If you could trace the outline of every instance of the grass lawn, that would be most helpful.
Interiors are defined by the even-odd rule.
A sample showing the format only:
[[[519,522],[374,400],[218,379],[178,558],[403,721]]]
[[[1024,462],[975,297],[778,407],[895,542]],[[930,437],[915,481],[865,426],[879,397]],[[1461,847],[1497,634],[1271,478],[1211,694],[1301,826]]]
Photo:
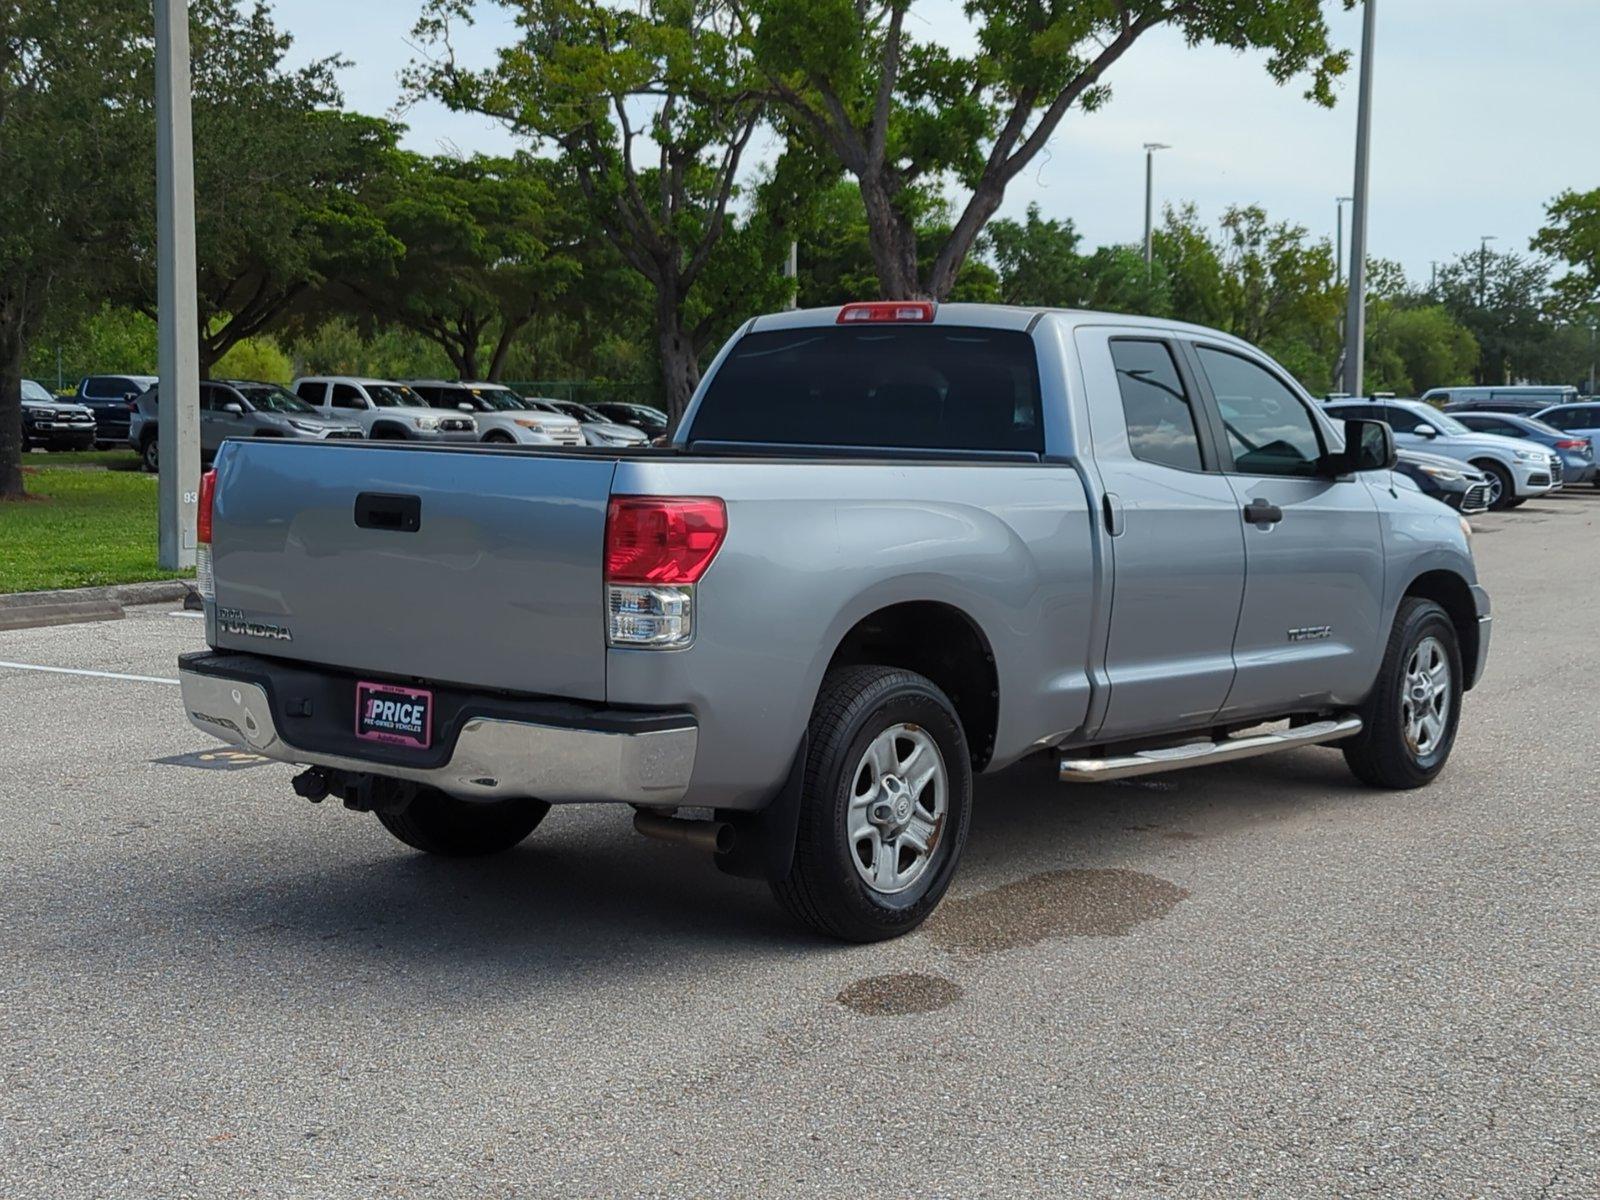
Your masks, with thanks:
[[[134,471],[140,469],[139,456],[131,450],[116,449],[110,450],[56,451],[32,451],[23,457],[24,465],[44,469],[64,465],[87,466],[103,466],[109,469]]]
[[[174,577],[157,565],[157,477],[134,471],[89,471],[74,467],[34,468],[29,455],[26,482],[30,500],[0,503],[0,593],[126,583]]]

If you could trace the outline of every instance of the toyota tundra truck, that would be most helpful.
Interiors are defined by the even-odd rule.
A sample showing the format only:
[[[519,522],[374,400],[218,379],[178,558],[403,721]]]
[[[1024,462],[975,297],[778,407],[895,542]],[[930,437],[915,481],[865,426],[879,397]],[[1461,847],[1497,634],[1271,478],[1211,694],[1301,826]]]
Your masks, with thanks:
[[[180,659],[183,705],[196,726],[244,749],[303,767],[293,789],[314,802],[332,794],[420,852],[464,857],[505,851],[532,833],[554,803],[630,804],[639,832],[700,848],[731,874],[766,879],[783,908],[823,935],[868,942],[915,929],[948,889],[969,832],[974,776],[1047,754],[1064,785],[1090,784],[1318,745],[1337,747],[1358,779],[1376,788],[1418,788],[1442,771],[1489,649],[1490,602],[1477,581],[1466,520],[1393,477],[1393,435],[1381,421],[1332,421],[1279,365],[1240,339],[1184,323],[1083,312],[915,302],[872,302],[751,318],[718,353],[667,445],[627,449],[385,443],[227,442],[201,488],[199,574],[209,649]]]

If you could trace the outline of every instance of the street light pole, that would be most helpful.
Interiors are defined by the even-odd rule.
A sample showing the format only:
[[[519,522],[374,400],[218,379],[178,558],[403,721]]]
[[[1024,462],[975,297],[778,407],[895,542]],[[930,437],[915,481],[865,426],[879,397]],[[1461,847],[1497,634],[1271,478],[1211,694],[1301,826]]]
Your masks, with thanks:
[[[1153,270],[1153,156],[1156,151],[1171,148],[1165,144],[1150,142],[1143,145],[1146,155],[1145,219],[1144,240],[1144,259],[1147,271],[1147,280],[1151,277]]]
[[[1357,131],[1352,213],[1348,305],[1347,309],[1344,390],[1355,397],[1364,394],[1364,358],[1366,282],[1365,269],[1368,204],[1369,150],[1370,136],[1376,0],[1365,0],[1358,100]]]
[[[1336,273],[1336,285],[1343,282],[1344,227],[1343,206],[1352,201],[1353,197],[1343,196],[1336,198],[1336,253],[1335,257]]]
[[[170,571],[194,566],[196,561],[196,518],[200,471],[198,349],[189,23],[187,0],[154,0],[156,68],[157,228],[159,345],[158,351],[159,511],[158,563]]]
[[[1486,304],[1486,282],[1487,246],[1490,241],[1498,240],[1496,235],[1483,235],[1480,240],[1479,278],[1479,305],[1482,309]]]

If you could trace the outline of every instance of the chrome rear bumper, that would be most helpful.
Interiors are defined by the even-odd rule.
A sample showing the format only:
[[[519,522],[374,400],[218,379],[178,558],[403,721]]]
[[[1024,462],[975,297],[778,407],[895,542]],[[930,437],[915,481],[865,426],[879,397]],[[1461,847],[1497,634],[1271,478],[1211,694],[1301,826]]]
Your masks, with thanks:
[[[681,803],[689,786],[697,749],[698,729],[691,721],[673,728],[631,732],[475,716],[463,722],[447,761],[437,766],[416,766],[310,750],[289,743],[279,729],[267,691],[260,683],[180,668],[179,675],[185,711],[195,727],[236,746],[279,761],[407,780],[428,785],[470,801],[532,796],[552,803],[614,801],[667,808]]]

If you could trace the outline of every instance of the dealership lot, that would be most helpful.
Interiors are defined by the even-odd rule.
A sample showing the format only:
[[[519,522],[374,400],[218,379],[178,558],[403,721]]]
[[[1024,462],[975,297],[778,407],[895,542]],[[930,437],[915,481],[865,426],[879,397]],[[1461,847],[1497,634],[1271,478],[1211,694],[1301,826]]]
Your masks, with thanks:
[[[726,878],[691,853],[635,837],[621,808],[559,809],[523,847],[487,864],[435,862],[405,852],[372,819],[293,798],[288,767],[185,754],[215,748],[183,719],[172,679],[176,653],[200,645],[199,621],[156,609],[117,622],[0,633],[0,795],[9,817],[0,830],[0,1196],[42,1196],[1030,1195],[1229,1196],[1419,1195],[1588,1197],[1600,1190],[1597,846],[1593,773],[1600,493],[1586,488],[1474,520],[1481,575],[1497,606],[1489,673],[1468,704],[1452,765],[1431,790],[1401,795],[1363,791],[1328,749],[1096,788],[1066,789],[1034,765],[984,781],[957,887],[926,930],[898,942],[848,949],[796,933],[757,885]]]

